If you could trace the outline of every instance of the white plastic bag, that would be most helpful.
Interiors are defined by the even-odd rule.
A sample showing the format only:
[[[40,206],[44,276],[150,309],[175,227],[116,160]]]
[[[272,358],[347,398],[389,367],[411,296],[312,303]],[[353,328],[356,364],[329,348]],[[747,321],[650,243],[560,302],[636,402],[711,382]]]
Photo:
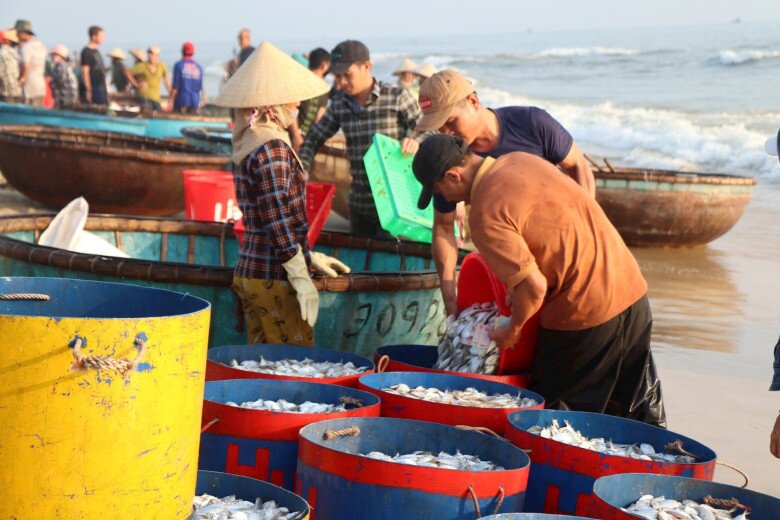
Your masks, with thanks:
[[[88,203],[83,197],[79,197],[68,204],[57,214],[40,238],[38,244],[44,246],[63,249],[80,253],[129,258],[129,256],[105,240],[94,234],[84,230],[89,210]]]

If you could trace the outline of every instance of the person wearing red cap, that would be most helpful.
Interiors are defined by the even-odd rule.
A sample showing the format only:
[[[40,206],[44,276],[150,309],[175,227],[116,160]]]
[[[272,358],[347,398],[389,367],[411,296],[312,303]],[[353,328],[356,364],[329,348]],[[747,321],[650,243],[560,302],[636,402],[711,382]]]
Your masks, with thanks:
[[[184,113],[199,114],[201,103],[201,94],[203,90],[203,71],[201,66],[193,60],[195,49],[193,42],[186,41],[182,46],[182,59],[174,64],[173,77],[173,85],[171,96],[174,111]]]

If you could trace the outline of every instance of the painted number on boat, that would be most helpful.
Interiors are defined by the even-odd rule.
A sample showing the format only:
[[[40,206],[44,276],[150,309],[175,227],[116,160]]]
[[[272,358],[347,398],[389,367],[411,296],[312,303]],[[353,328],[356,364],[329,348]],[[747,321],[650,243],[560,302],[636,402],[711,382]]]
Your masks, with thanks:
[[[422,316],[420,310],[421,306],[419,302],[413,301],[407,304],[399,311],[397,306],[391,302],[384,303],[374,314],[374,305],[370,303],[365,303],[358,306],[355,311],[351,326],[344,331],[344,336],[348,338],[354,337],[373,328],[375,333],[380,337],[386,337],[397,323],[404,329],[403,334],[410,335],[410,339],[421,339],[425,341],[438,338],[443,334],[446,323],[441,319],[438,327],[434,326],[440,313],[440,301],[433,299]],[[373,314],[375,315],[375,319],[371,320]],[[418,329],[417,325],[422,321]]]

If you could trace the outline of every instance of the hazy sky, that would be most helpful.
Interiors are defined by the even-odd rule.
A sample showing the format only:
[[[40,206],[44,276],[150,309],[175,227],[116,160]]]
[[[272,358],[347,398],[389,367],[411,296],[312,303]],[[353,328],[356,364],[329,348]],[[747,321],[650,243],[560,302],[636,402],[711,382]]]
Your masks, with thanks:
[[[8,27],[18,18],[29,19],[41,39],[49,45],[59,42],[76,43],[86,39],[86,28],[95,23],[107,29],[107,43],[141,41],[176,42],[188,39],[205,42],[233,41],[238,28],[246,26],[253,30],[254,39],[285,40],[319,38],[331,41],[347,38],[366,38],[384,36],[418,36],[442,34],[477,34],[534,30],[613,28],[661,25],[724,23],[739,17],[744,21],[780,20],[780,0],[655,0],[640,2],[629,0],[482,0],[471,2],[436,0],[333,1],[301,0],[276,1],[258,0],[191,0],[186,2],[164,0],[119,2],[115,0],[0,0],[0,12]]]

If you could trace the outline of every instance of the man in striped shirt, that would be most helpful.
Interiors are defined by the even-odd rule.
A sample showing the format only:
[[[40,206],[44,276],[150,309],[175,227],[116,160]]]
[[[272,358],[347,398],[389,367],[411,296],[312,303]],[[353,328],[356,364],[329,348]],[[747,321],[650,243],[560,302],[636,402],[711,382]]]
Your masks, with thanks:
[[[321,145],[341,128],[346,137],[352,182],[349,195],[349,216],[351,232],[357,234],[384,237],[389,236],[382,230],[364,164],[363,158],[371,144],[374,133],[381,133],[400,141],[405,155],[415,155],[420,143],[428,134],[412,137],[416,125],[421,116],[421,112],[416,101],[407,90],[376,80],[373,76],[369,52],[363,43],[347,39],[332,50],[330,72],[336,77],[336,85],[339,90],[333,97],[322,119],[311,127],[300,150],[299,154],[306,170],[310,167],[312,159]]]

